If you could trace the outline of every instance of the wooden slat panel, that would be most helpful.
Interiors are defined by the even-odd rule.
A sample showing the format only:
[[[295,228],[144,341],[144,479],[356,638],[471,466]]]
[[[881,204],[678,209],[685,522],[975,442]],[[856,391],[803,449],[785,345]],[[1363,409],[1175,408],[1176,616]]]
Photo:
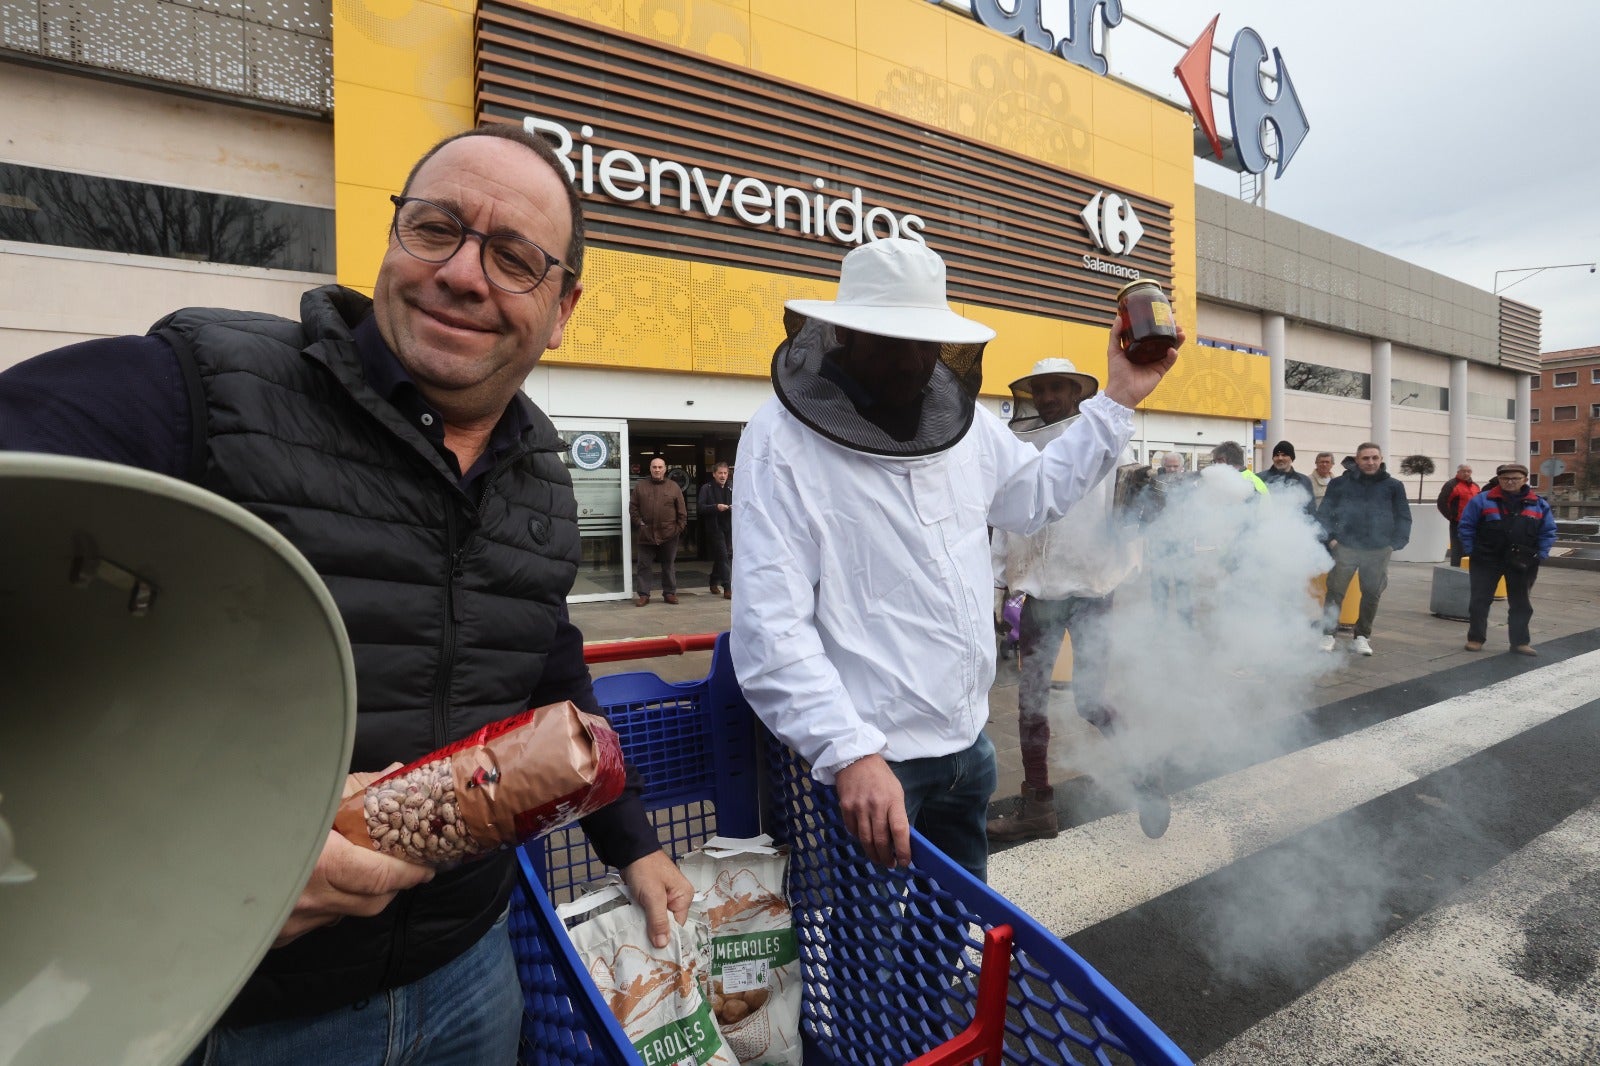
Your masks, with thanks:
[[[1125,278],[1088,270],[1081,261],[1088,254],[1170,285],[1173,267],[1170,204],[859,104],[645,39],[504,0],[484,0],[477,15],[477,107],[479,121],[518,123],[527,114],[563,124],[574,136],[573,162],[582,168],[583,124],[594,126],[593,159],[614,148],[701,169],[713,189],[725,174],[818,196],[813,179],[826,179],[822,194],[830,204],[852,186],[862,189],[863,212],[879,207],[923,219],[925,237],[949,262],[951,298],[1102,325]],[[584,197],[590,243],[683,259],[833,279],[846,245],[796,229],[748,226],[726,209],[718,217],[680,209],[675,178],[662,182],[662,207],[613,200],[597,189]],[[1115,256],[1098,252],[1078,213],[1101,190],[1122,194],[1138,215],[1145,234],[1133,253]]]

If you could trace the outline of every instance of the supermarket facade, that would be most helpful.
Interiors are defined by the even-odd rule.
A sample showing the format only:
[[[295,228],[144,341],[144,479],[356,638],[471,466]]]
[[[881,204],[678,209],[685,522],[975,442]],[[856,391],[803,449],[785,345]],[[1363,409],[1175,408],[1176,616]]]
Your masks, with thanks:
[[[1048,355],[1104,376],[1104,333],[1119,287],[1135,275],[1160,281],[1196,340],[1137,416],[1134,444],[1142,459],[1178,449],[1194,466],[1221,440],[1295,441],[1304,469],[1319,449],[1344,455],[1373,438],[1391,455],[1429,454],[1445,478],[1458,460],[1485,466],[1528,451],[1528,381],[1538,362],[1538,312],[1195,184],[1195,169],[1210,140],[1188,108],[1098,72],[1087,32],[1047,48],[1036,31],[1009,35],[989,2],[712,0],[384,3],[377,0],[289,0],[269,6],[103,1],[65,21],[13,4],[0,25],[0,90],[14,106],[0,157],[0,368],[42,350],[96,336],[142,331],[173,307],[206,303],[294,314],[304,288],[334,280],[370,292],[397,192],[412,161],[434,140],[479,122],[517,123],[553,138],[583,196],[590,238],[582,299],[561,348],[547,354],[525,388],[565,433],[584,518],[586,563],[576,595],[613,598],[629,594],[626,488],[655,454],[692,493],[719,459],[736,464],[740,427],[770,394],[766,375],[787,298],[829,296],[842,253],[861,241],[894,235],[925,241],[949,262],[952,303],[999,332],[984,361],[984,402],[1004,415],[1009,382]]]

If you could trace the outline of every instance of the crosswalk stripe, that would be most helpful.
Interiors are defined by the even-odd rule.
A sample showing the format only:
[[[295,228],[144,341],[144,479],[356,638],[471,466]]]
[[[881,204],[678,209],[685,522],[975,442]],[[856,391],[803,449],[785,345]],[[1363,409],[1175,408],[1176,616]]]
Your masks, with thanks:
[[[1506,858],[1447,903],[1384,940],[1351,966],[1323,980],[1289,1005],[1257,1023],[1203,1060],[1204,1066],[1229,1066],[1277,1061],[1286,1048],[1301,1066],[1358,1062],[1600,1062],[1600,1014],[1593,1009],[1600,987],[1594,965],[1597,936],[1593,926],[1593,884],[1600,872],[1600,804],[1591,804]]]
[[[1205,783],[1174,796],[1172,824],[1163,840],[1147,841],[1129,813],[1107,817],[1044,840],[992,855],[989,866],[989,884],[1063,938],[1218,870],[1306,828],[1411,783],[1600,697],[1600,650],[1552,664]]]

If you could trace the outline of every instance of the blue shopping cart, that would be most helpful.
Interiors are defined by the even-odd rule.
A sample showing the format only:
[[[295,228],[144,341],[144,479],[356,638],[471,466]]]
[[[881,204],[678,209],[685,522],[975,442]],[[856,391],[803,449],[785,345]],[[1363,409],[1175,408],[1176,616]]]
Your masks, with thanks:
[[[764,831],[790,846],[790,897],[805,989],[801,1020],[807,1063],[904,1064],[952,1042],[973,1019],[986,932],[1010,926],[1013,941],[1006,989],[1001,1061],[1009,1063],[1187,1064],[1191,1061],[1134,1006],[1063,942],[913,833],[913,865],[895,872],[872,864],[847,834],[831,790],[814,784],[804,763],[762,728],[737,688],[725,634],[716,640],[710,673],[699,681],[672,684],[646,672],[597,678],[594,688],[630,758],[648,782],[645,800],[667,850],[678,857],[711,836],[751,836]],[[520,1061],[531,1066],[644,1066],[584,971],[553,909],[607,872],[575,828],[554,834],[520,851],[522,877],[512,905],[512,938],[525,1000]]]

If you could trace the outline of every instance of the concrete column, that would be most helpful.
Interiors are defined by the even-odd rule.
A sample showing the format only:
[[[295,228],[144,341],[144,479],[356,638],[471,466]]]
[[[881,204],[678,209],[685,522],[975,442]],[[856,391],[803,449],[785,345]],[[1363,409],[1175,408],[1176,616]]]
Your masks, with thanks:
[[[1454,475],[1456,468],[1469,461],[1467,454],[1467,425],[1469,405],[1468,390],[1468,361],[1460,357],[1451,359],[1449,386],[1449,466],[1440,476],[1447,478]]]
[[[1393,466],[1393,458],[1390,454],[1392,353],[1391,341],[1374,339],[1371,343],[1372,359],[1371,384],[1371,440],[1380,446],[1386,463],[1391,463],[1391,474],[1398,476],[1398,468]]]
[[[1262,322],[1264,345],[1269,359],[1270,407],[1266,430],[1266,448],[1270,449],[1280,440],[1285,439],[1286,435],[1284,421],[1286,340],[1285,319],[1280,314],[1262,313]]]
[[[1514,460],[1530,467],[1530,471],[1537,472],[1537,466],[1531,462],[1531,422],[1530,417],[1532,376],[1525,374],[1519,374],[1516,379],[1516,390],[1515,399],[1516,413],[1514,435]],[[1548,492],[1549,486],[1541,481],[1540,492]],[[1481,483],[1487,484],[1487,479],[1479,479]]]

